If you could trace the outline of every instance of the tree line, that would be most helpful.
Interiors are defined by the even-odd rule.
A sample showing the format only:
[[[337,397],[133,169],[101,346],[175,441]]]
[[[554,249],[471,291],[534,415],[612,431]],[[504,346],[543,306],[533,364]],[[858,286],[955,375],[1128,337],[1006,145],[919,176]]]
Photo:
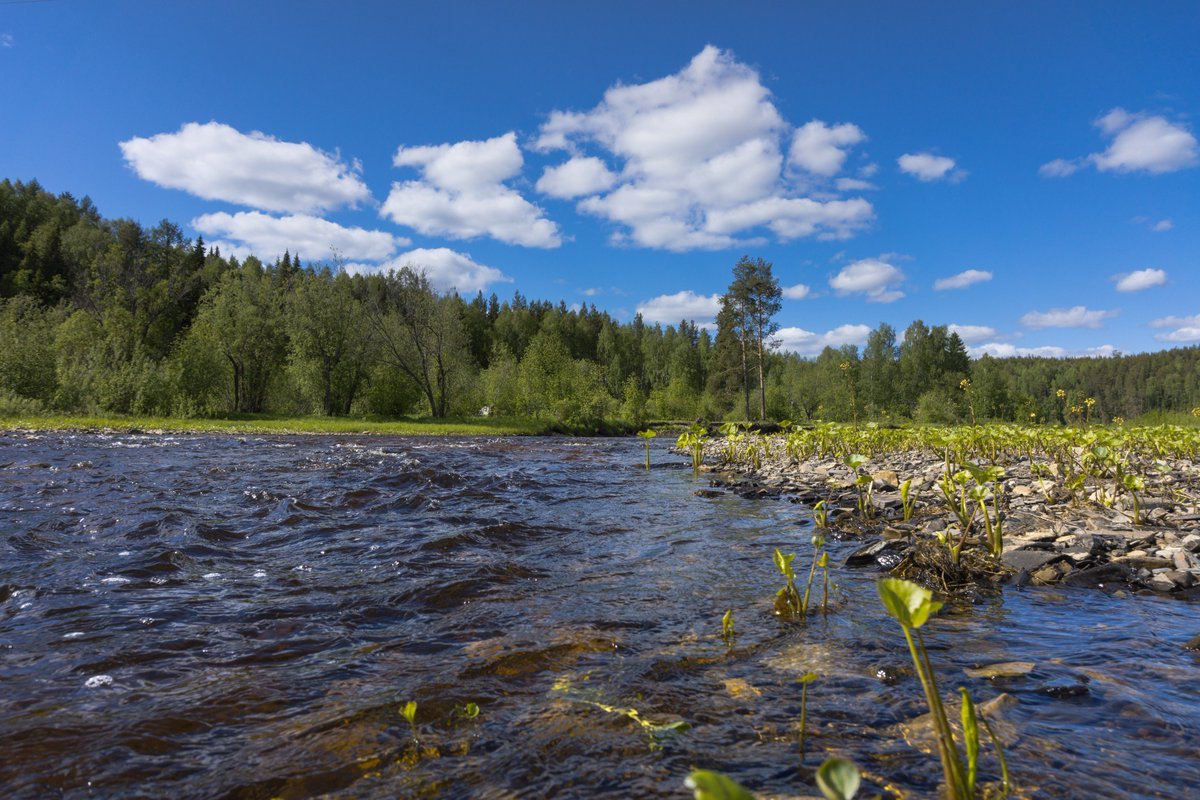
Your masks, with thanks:
[[[647,324],[640,316],[624,323],[591,305],[569,308],[562,302],[436,292],[416,264],[387,275],[349,275],[333,265],[305,265],[289,252],[272,263],[223,255],[166,220],[149,229],[129,219],[105,220],[89,199],[49,193],[36,183],[0,181],[0,414],[60,412],[214,416],[254,413],[445,417],[490,412],[553,419],[580,428],[609,419],[812,419],[951,422],[971,419],[1063,421],[1084,403],[1091,419],[1186,411],[1200,404],[1200,347],[1107,358],[971,358],[960,338],[944,326],[914,322],[900,335],[886,323],[872,331],[864,347],[827,348],[813,360],[778,351],[772,343],[781,294],[770,263],[746,257],[736,262],[712,332],[685,320],[676,325]]]

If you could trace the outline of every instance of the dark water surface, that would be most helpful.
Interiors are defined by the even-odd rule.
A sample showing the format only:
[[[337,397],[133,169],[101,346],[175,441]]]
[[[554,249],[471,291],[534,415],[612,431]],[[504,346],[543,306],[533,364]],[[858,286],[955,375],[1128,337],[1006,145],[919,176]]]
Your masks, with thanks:
[[[837,570],[837,612],[803,627],[771,615],[776,545],[807,569],[811,523],[797,504],[692,494],[707,485],[657,442],[654,471],[644,472],[639,440],[43,435],[0,436],[0,786],[5,797],[297,798],[302,797],[687,797],[681,781],[694,765],[720,769],[761,793],[812,794],[811,769],[827,751],[852,757],[876,780],[918,798],[933,795],[940,772],[935,758],[907,743],[897,727],[925,710],[900,630],[879,608],[872,570]],[[946,695],[964,685],[982,702],[1006,692],[1015,700],[994,714],[1021,794],[1032,797],[1200,797],[1200,656],[1181,645],[1200,632],[1200,605],[1150,598],[1115,599],[1089,590],[1025,589],[974,607],[946,611],[924,629]],[[1003,679],[969,678],[963,669],[1007,660],[1035,662],[1029,675]],[[810,670],[808,759],[799,756],[800,675]],[[719,638],[720,616],[733,607],[739,640],[729,653]],[[655,734],[620,708],[656,726],[686,720],[690,731]],[[399,708],[416,699],[419,746]],[[990,755],[982,766],[988,780],[998,775]],[[481,709],[473,720],[459,712],[469,702]],[[833,543],[839,557],[854,544]]]

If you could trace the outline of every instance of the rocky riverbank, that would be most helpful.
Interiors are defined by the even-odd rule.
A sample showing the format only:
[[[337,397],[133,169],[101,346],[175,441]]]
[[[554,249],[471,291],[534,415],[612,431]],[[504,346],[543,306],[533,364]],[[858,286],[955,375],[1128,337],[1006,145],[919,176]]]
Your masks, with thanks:
[[[961,559],[955,564],[949,556],[949,545],[962,539],[961,517],[947,501],[941,485],[947,469],[941,457],[927,452],[907,452],[874,457],[856,469],[835,458],[794,459],[787,455],[781,437],[763,437],[753,453],[729,460],[729,449],[717,438],[706,443],[701,471],[709,476],[710,488],[697,490],[702,496],[730,492],[750,498],[778,498],[812,508],[822,501],[830,537],[860,537],[864,544],[847,559],[848,566],[876,567],[951,592],[976,592],[1001,583],[1094,587],[1113,593],[1151,592],[1200,599],[1200,471],[1191,460],[1142,464],[1137,475],[1141,489],[1127,490],[1112,475],[1071,473],[1052,461],[1023,457],[1002,461],[1003,476],[986,485],[988,511],[996,511],[1003,529],[1003,551],[997,560],[984,547],[985,521],[977,514],[968,528]],[[900,486],[907,480],[910,506],[907,520]],[[963,491],[977,483],[963,480]]]

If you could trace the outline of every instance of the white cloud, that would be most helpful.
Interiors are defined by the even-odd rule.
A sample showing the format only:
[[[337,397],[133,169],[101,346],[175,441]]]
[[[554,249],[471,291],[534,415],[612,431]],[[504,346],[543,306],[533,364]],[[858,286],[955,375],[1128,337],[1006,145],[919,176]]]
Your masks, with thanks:
[[[148,138],[136,137],[120,143],[123,157],[139,177],[164,187],[182,190],[204,199],[224,201],[268,211],[306,213],[346,206],[355,206],[370,199],[370,192],[360,177],[357,163],[347,165],[335,154],[326,153],[306,143],[286,142],[256,131],[244,134],[229,126],[216,122],[202,123],[184,124],[178,132],[157,134]]]
[[[1045,328],[1049,327],[1072,328],[1082,327],[1093,328],[1100,328],[1103,320],[1116,316],[1118,310],[1090,310],[1083,306],[1075,306],[1069,309],[1052,309],[1046,312],[1031,311],[1023,315],[1020,320],[1023,325],[1033,328]]]
[[[690,320],[702,325],[712,325],[720,308],[720,295],[716,294],[707,296],[696,294],[688,289],[674,294],[658,296],[637,305],[637,311],[645,321],[667,324],[676,324],[685,319]]]
[[[798,284],[782,288],[782,296],[787,299],[798,300],[806,298],[811,295],[811,287],[805,284]]]
[[[993,277],[992,272],[973,269],[970,269],[952,276],[936,279],[933,286],[934,290],[962,289],[976,283],[990,281]]]
[[[1072,350],[1058,346],[1019,347],[1006,343],[993,342],[972,348],[968,348],[968,353],[971,357],[976,358],[985,354],[1000,358],[1021,357],[1038,357],[1053,358],[1076,357],[1110,357],[1117,351],[1113,345],[1107,344],[1096,347]]]
[[[381,209],[382,214],[398,224],[410,227],[424,234],[461,239],[489,236],[503,242],[533,247],[554,248],[562,242],[556,224],[546,218],[541,210],[502,182],[520,175],[523,159],[513,132],[484,141],[464,141],[452,144],[398,148],[393,161],[396,167],[414,167],[420,170],[422,179],[394,183]]]
[[[844,192],[877,190],[878,186],[868,181],[860,179],[843,177],[836,180],[835,183],[837,190]]]
[[[243,257],[253,254],[264,260],[273,260],[287,251],[313,261],[329,260],[333,250],[346,259],[380,260],[389,257],[397,247],[409,244],[408,240],[380,231],[370,231],[355,227],[349,228],[312,216],[296,215],[279,218],[258,212],[240,212],[233,214],[219,212],[200,216],[192,220],[191,226],[204,235],[223,239],[213,243],[224,251]]]
[[[12,48],[15,43],[14,37],[9,33],[0,34],[0,47],[7,48]]]
[[[1116,282],[1116,290],[1122,292],[1132,292],[1139,291],[1166,283],[1167,275],[1164,270],[1148,268],[1113,277]]]
[[[1073,174],[1080,169],[1081,165],[1078,160],[1068,160],[1059,158],[1042,165],[1039,169],[1039,174],[1043,177],[1065,177]]]
[[[1185,326],[1172,331],[1155,335],[1155,339],[1159,341],[1182,343],[1200,342],[1200,326]]]
[[[617,176],[610,171],[602,160],[594,157],[577,157],[557,166],[547,168],[535,186],[539,192],[561,199],[570,199],[598,193],[610,188],[617,182]]]
[[[779,330],[774,338],[779,342],[780,349],[792,352],[802,356],[813,356],[819,354],[825,347],[829,346],[837,348],[849,344],[860,346],[864,344],[871,331],[870,326],[859,324],[846,324],[820,334],[795,327],[786,327]]]
[[[795,131],[789,153],[789,164],[816,175],[831,177],[841,171],[848,154],[849,148],[866,140],[866,135],[856,125],[845,123],[830,127],[820,120],[812,120]]]
[[[1159,341],[1182,343],[1200,342],[1200,314],[1184,317],[1171,316],[1155,319],[1148,324],[1153,328],[1174,328],[1175,330],[1157,334],[1153,337]]]
[[[1172,172],[1200,164],[1200,147],[1195,136],[1181,123],[1173,123],[1163,116],[1128,112],[1120,108],[1115,108],[1094,122],[1103,135],[1112,139],[1105,151],[1074,160],[1056,159],[1042,166],[1039,171],[1043,176],[1060,177],[1072,174],[1086,164],[1094,165],[1099,171],[1160,173]]]
[[[445,248],[417,248],[401,254],[383,264],[371,265],[357,263],[345,265],[346,272],[367,274],[392,272],[408,267],[425,274],[433,288],[439,291],[455,291],[464,294],[480,291],[492,283],[503,282],[512,282],[512,278],[505,275],[499,270],[473,261],[469,255]]]
[[[1173,222],[1169,219],[1162,219],[1155,223],[1151,228],[1152,231],[1157,232],[1163,232],[1171,230],[1173,227]]]
[[[897,267],[878,259],[864,259],[849,264],[830,280],[830,286],[840,295],[863,293],[868,301],[886,303],[892,302],[903,297],[904,293],[895,288],[904,278],[904,274]]]
[[[577,208],[622,226],[613,238],[615,242],[676,251],[729,248],[762,241],[745,235],[764,226],[782,240],[811,236],[824,239],[846,239],[873,221],[873,209],[865,199],[819,200],[803,196],[784,180],[781,142],[789,130],[755,71],[714,46],[707,46],[680,72],[647,83],[612,86],[598,105],[585,112],[554,111],[542,126],[535,144],[539,150],[565,149],[578,159],[585,148],[597,148],[617,166],[601,165],[609,175],[620,174],[613,187],[585,197]],[[837,126],[835,140],[853,138],[850,129]],[[830,155],[812,163],[829,170]]]
[[[996,329],[988,326],[951,324],[947,326],[952,333],[957,333],[964,343],[972,343],[980,340],[992,338],[997,335]]]
[[[912,175],[925,182],[947,179],[956,182],[967,176],[964,170],[955,170],[956,162],[952,158],[925,153],[909,154],[900,155],[897,161],[901,171]]]
[[[1195,326],[1200,326],[1200,314],[1185,317],[1169,316],[1155,319],[1149,323],[1150,327],[1161,328],[1172,327]]]

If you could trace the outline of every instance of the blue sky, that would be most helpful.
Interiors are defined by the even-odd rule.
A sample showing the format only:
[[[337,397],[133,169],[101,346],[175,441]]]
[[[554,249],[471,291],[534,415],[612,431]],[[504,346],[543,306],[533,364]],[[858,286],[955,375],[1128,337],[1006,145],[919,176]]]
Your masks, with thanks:
[[[780,317],[782,346],[809,355],[827,344],[860,343],[879,322],[955,324],[974,352],[1072,354],[1144,351],[1200,342],[1200,57],[1200,4],[1181,3],[562,3],[207,2],[0,1],[0,175],[92,198],[105,216],[174,221],[228,251],[272,259],[286,246],[309,261],[329,261],[334,248],[351,270],[376,270],[413,262],[444,288],[594,304],[626,320],[639,310],[650,321],[708,320],[739,255],[764,257],[788,291]]]

